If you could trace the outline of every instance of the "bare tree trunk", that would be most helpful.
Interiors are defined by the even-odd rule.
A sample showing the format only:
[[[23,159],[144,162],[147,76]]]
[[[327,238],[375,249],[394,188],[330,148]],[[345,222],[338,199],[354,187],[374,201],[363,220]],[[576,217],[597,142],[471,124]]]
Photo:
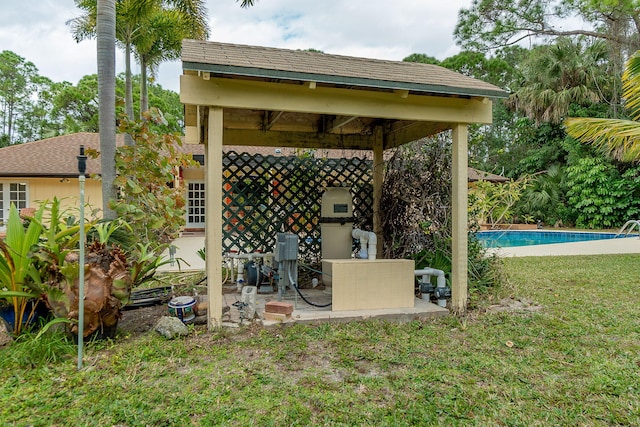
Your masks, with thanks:
[[[99,124],[101,160],[103,210],[105,219],[116,219],[116,212],[109,208],[109,201],[116,198],[116,190],[114,186],[114,181],[116,176],[115,159],[116,137],[115,102],[115,0],[98,0],[97,7],[97,57],[99,104]]]

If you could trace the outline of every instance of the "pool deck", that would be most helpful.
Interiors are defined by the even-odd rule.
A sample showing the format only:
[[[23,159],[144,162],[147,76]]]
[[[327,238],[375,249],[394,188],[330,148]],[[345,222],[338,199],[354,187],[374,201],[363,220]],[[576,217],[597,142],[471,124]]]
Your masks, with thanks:
[[[539,245],[499,248],[491,248],[487,250],[490,254],[494,253],[501,257],[551,256],[589,255],[608,254],[640,254],[640,238],[636,237],[629,237],[625,238],[599,240]]]

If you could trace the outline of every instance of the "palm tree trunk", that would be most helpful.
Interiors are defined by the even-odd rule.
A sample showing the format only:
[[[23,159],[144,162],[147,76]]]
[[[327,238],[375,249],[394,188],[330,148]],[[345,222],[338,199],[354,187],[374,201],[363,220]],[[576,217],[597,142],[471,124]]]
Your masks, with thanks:
[[[115,0],[97,0],[97,59],[99,102],[99,123],[102,182],[102,193],[104,219],[116,219],[116,213],[109,208],[109,201],[116,198],[114,182],[116,176],[115,159],[116,137],[115,106],[115,15]]]
[[[148,111],[148,99],[147,76],[147,63],[146,59],[143,55],[140,60],[141,73],[140,82],[140,113],[141,119],[143,112]]]
[[[126,43],[125,50],[125,108],[126,114],[129,120],[134,120],[133,101],[132,79],[131,66],[131,43]],[[126,133],[125,136],[125,144],[129,146],[133,146],[134,144],[133,140],[130,134]]]

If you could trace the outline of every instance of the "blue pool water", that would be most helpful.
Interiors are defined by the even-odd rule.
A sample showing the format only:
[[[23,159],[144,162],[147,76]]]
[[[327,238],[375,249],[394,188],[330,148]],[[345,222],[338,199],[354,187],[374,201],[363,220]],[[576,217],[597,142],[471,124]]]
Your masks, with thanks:
[[[525,246],[547,244],[575,242],[608,239],[615,238],[616,233],[586,232],[545,231],[523,231],[502,230],[498,231],[483,231],[476,233],[476,235],[485,248],[506,247]]]

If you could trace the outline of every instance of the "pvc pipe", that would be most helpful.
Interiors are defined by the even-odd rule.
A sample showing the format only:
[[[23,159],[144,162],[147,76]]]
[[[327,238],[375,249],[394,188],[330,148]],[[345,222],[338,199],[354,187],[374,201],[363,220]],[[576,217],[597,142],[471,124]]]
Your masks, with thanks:
[[[228,258],[231,271],[231,283],[234,283],[234,272],[235,260],[239,260],[246,259],[250,261],[256,258],[273,258],[273,252],[269,252],[265,253],[261,252],[244,253],[228,252],[223,255],[223,258]],[[238,266],[238,276],[235,282],[238,286],[238,291],[241,291],[243,283],[240,283],[240,281],[244,282],[244,278],[241,274],[241,268],[244,268],[243,264],[241,261]],[[258,280],[260,276],[259,269],[258,270]]]
[[[360,244],[361,248],[358,257],[363,259],[376,260],[377,244],[377,237],[375,233],[361,230],[356,228],[352,230],[352,238],[360,240]]]
[[[242,291],[242,289],[244,282],[244,277],[243,273],[244,269],[244,263],[240,262],[238,266],[237,286],[237,288],[238,292]]]
[[[423,283],[430,281],[430,276],[437,276],[437,287],[442,288],[446,287],[446,280],[444,271],[436,269],[430,268],[425,268],[423,269],[414,271],[414,276],[422,276]],[[442,307],[446,307],[446,298],[442,298],[438,300],[438,305]]]
[[[251,260],[254,258],[263,258],[271,256],[273,256],[273,252],[262,253],[264,252],[242,253],[233,253],[229,252],[224,255],[224,257],[225,257],[233,259],[246,259]]]

